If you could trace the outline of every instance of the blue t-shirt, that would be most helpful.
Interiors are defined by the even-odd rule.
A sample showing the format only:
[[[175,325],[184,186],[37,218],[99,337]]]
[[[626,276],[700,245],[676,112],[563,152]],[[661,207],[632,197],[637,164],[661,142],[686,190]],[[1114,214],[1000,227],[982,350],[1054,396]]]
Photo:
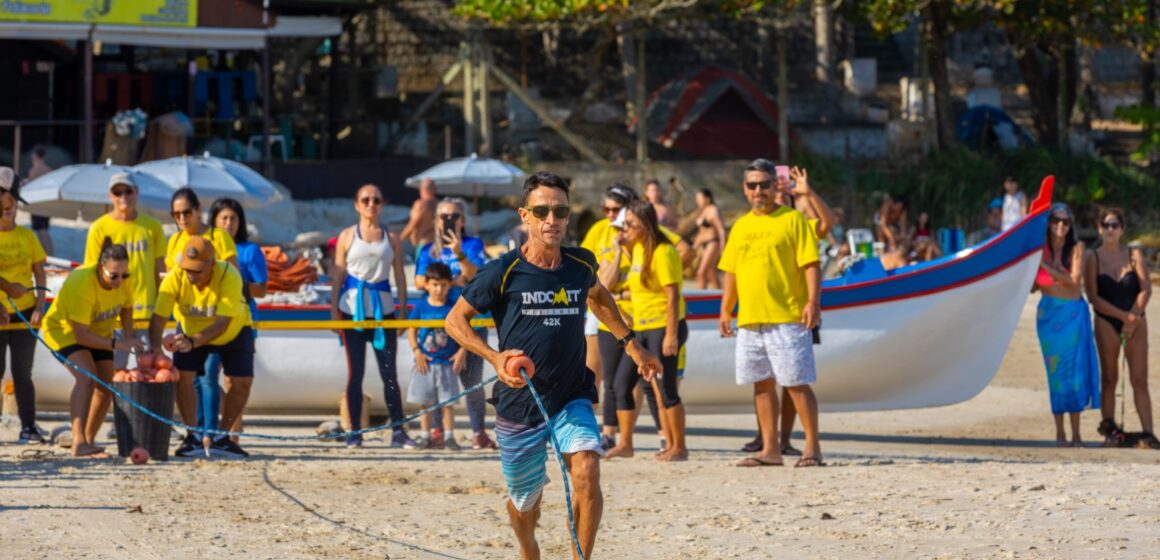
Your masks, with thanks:
[[[252,283],[268,283],[268,270],[266,258],[257,244],[247,241],[236,244],[238,265],[245,285]],[[252,296],[247,299],[252,313],[251,317],[256,317],[257,305]]]
[[[451,249],[444,247],[438,259],[431,255],[433,243],[427,243],[420,248],[415,270],[416,275],[425,275],[427,266],[433,262],[442,262],[450,268],[453,279],[459,276],[463,272],[459,261]],[[463,237],[461,245],[462,251],[469,261],[479,268],[483,267],[487,260],[484,244],[481,239],[474,237]]]
[[[585,315],[588,291],[597,283],[596,260],[590,251],[576,247],[564,247],[560,265],[552,270],[543,269],[522,259],[518,248],[484,266],[464,290],[463,299],[480,313],[491,313],[496,324],[500,350],[520,349],[534,362],[536,370],[531,382],[541,397],[550,416],[556,414],[569,402],[581,398],[597,402],[595,375],[585,367],[586,344],[584,334]],[[498,416],[527,425],[539,425],[543,420],[529,389],[513,389],[502,383],[495,383],[491,401]]]
[[[458,344],[441,328],[425,328],[418,329],[417,338],[420,350],[424,354],[434,363],[450,363],[452,357],[459,349]],[[453,287],[448,294],[447,300],[443,306],[435,306],[430,304],[427,297],[423,297],[416,301],[407,318],[411,319],[421,319],[425,320],[438,319],[445,319],[458,299],[461,293],[461,288]]]

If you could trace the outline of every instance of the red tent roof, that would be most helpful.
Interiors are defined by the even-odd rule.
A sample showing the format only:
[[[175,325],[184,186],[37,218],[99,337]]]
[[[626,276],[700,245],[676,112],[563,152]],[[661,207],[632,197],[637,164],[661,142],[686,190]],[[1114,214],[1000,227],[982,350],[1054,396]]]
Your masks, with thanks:
[[[653,92],[645,108],[645,118],[652,141],[696,157],[712,159],[717,158],[740,158],[771,157],[778,153],[777,124],[778,109],[774,101],[752,81],[737,72],[714,66],[707,66],[684,78],[668,82]]]

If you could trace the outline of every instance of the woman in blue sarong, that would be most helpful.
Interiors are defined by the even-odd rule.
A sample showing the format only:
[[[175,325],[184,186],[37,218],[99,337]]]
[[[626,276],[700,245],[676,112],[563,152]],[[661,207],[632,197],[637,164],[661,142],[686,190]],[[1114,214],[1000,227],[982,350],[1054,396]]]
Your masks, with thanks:
[[[1075,239],[1073,214],[1067,205],[1057,202],[1050,210],[1045,249],[1034,288],[1042,292],[1037,315],[1037,331],[1045,363],[1052,411],[1055,421],[1058,447],[1083,447],[1080,431],[1080,414],[1085,408],[1098,406],[1100,399],[1100,377],[1089,308],[1082,296],[1083,244]],[[1069,416],[1073,438],[1068,443],[1062,418],[1066,412]]]

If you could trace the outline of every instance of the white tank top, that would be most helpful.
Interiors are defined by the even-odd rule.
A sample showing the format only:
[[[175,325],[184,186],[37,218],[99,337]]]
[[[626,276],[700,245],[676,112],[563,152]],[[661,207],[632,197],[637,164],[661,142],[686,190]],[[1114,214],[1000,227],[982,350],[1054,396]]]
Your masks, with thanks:
[[[1013,195],[1008,193],[1004,195],[1002,210],[1002,222],[1001,229],[1006,230],[1012,227],[1022,219],[1022,207],[1024,196],[1022,192],[1018,192]]]
[[[379,242],[368,242],[363,240],[358,225],[356,225],[354,238],[346,254],[346,269],[349,276],[372,284],[389,280],[393,267],[394,253],[386,229],[381,227],[384,236]],[[377,293],[381,301],[381,308],[384,315],[394,314],[395,304],[391,291],[378,291],[368,289],[364,297],[364,315],[369,319],[373,317],[373,296]],[[353,316],[357,303],[357,289],[352,288],[344,291],[339,303],[340,311]]]

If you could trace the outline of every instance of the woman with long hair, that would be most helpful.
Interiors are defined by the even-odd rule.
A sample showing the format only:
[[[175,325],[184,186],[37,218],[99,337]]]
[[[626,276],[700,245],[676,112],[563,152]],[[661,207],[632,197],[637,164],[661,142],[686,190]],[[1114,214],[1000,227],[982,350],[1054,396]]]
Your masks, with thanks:
[[[638,200],[626,206],[624,236],[632,250],[631,266],[628,278],[633,314],[634,327],[644,347],[655,353],[659,352],[664,371],[660,380],[656,382],[661,398],[662,427],[667,445],[655,458],[661,461],[687,461],[688,451],[685,441],[685,411],[678,392],[678,352],[688,336],[685,320],[685,301],[681,294],[682,270],[679,253],[661,230],[654,207],[648,201]],[[618,367],[615,384],[621,441],[607,453],[607,457],[629,457],[633,455],[632,428],[635,407],[633,388],[638,382],[639,372],[623,359]]]
[[[721,212],[716,204],[711,189],[701,189],[695,195],[698,212],[696,223],[697,229],[692,243],[699,253],[699,261],[696,272],[697,285],[699,289],[721,289],[720,280],[717,270],[717,266],[726,237],[726,233]]]
[[[182,252],[190,236],[201,236],[207,239],[214,248],[217,259],[228,262],[238,268],[237,248],[232,236],[223,229],[202,223],[202,218],[200,202],[195,192],[190,187],[184,187],[174,192],[171,198],[171,214],[179,230],[169,237],[165,257],[166,270],[175,270]]]
[[[1037,331],[1045,364],[1052,411],[1055,421],[1057,446],[1083,447],[1080,429],[1080,414],[1085,408],[1097,406],[1100,401],[1099,373],[1091,327],[1091,316],[1082,289],[1084,246],[1075,237],[1073,216],[1067,204],[1057,203],[1051,207],[1043,257],[1034,288],[1042,293],[1037,312]],[[1065,413],[1069,415],[1072,436],[1070,444],[1066,437],[1063,419]]]
[[[133,288],[129,281],[129,254],[125,247],[106,238],[96,263],[73,270],[66,279],[44,319],[43,338],[51,349],[77,366],[106,382],[111,382],[114,371],[114,351],[139,352],[145,347],[133,334]],[[93,444],[102,419],[89,419],[94,390],[107,393],[106,389],[97,386],[91,378],[71,366],[65,365],[76,380],[70,398],[70,412],[73,456],[105,457],[104,449]],[[114,329],[119,320],[123,335],[115,336]]]
[[[1126,227],[1122,212],[1116,209],[1103,209],[1097,222],[1101,243],[1092,253],[1085,266],[1086,290],[1097,317],[1095,324],[1095,338],[1099,356],[1102,396],[1101,405],[1102,419],[1098,430],[1110,443],[1121,443],[1125,436],[1123,426],[1115,424],[1115,389],[1120,373],[1118,368],[1122,349],[1126,361],[1136,409],[1144,435],[1142,440],[1152,448],[1160,448],[1160,443],[1154,435],[1150,393],[1148,386],[1148,328],[1145,311],[1151,296],[1151,282],[1143,253],[1140,249],[1126,247],[1121,243]]]
[[[243,292],[253,320],[257,320],[257,298],[265,297],[268,278],[268,268],[266,259],[259,246],[249,240],[245,211],[239,202],[231,198],[222,198],[214,201],[210,210],[210,221],[216,228],[229,234],[237,249],[237,266],[243,280]],[[213,428],[217,426],[217,416],[221,406],[219,378],[222,363],[220,353],[211,353],[206,361],[205,374],[196,379],[198,397],[197,421],[199,426]],[[242,415],[239,415],[230,431],[241,432]]]

